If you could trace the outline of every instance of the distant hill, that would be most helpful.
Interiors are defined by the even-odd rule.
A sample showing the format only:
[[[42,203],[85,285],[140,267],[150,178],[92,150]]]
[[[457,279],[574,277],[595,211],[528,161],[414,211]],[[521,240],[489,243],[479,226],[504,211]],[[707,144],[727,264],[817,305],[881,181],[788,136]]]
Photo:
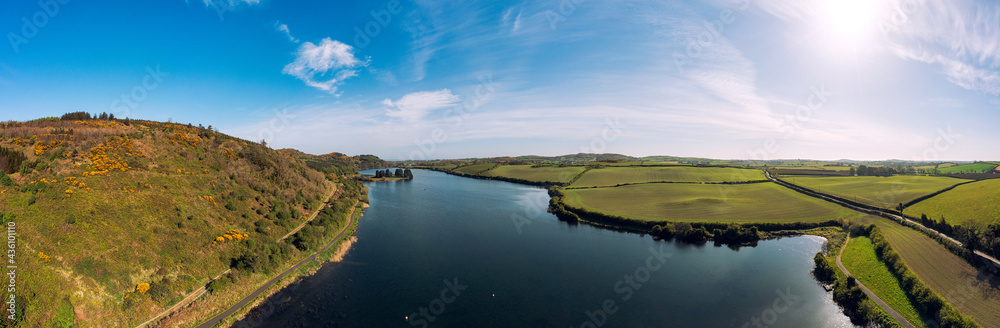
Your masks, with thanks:
[[[332,179],[301,159],[306,156],[294,150],[273,150],[257,143],[230,136],[196,125],[98,117],[78,114],[32,121],[0,123],[0,215],[5,225],[11,222],[16,226],[18,278],[16,294],[20,305],[27,305],[22,318],[26,326],[58,326],[63,323],[86,322],[88,326],[133,326],[183,298],[187,292],[205,285],[209,278],[237,264],[244,274],[266,271],[296,256],[314,236],[297,235],[279,242],[281,237],[303,222],[305,215],[323,207],[339,213],[348,211],[361,196],[360,183]],[[366,163],[367,157],[339,159],[356,165]],[[318,236],[330,229],[302,229]],[[337,185],[337,191],[328,206],[323,203]],[[340,157],[327,154],[316,158]]]
[[[303,160],[310,168],[329,174],[337,176],[354,174],[359,170],[363,170],[375,168],[382,168],[390,166],[387,162],[374,155],[364,155],[350,156],[337,152],[319,155],[308,154],[294,149],[279,149],[277,152]]]

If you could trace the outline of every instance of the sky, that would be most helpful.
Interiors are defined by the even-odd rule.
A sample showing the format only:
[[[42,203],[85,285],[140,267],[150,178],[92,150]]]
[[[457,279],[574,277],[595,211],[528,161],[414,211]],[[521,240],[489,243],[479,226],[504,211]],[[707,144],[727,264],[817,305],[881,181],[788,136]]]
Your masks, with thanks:
[[[1000,160],[1000,3],[993,1],[941,0],[786,0],[620,1],[573,0],[541,1],[345,1],[191,0],[106,1],[5,1],[0,12],[0,30],[8,41],[0,44],[0,120],[27,120],[77,111],[106,112],[122,117],[210,125],[225,133],[251,140],[264,140],[271,148],[294,148],[310,153],[372,154],[391,160],[586,153],[618,153],[635,156],[666,155],[731,159]]]

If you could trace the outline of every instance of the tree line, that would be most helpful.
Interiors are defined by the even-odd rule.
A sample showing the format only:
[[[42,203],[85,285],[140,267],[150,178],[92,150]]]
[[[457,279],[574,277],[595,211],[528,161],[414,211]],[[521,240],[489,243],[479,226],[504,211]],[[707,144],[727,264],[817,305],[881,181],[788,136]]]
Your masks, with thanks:
[[[393,171],[389,169],[381,170],[376,170],[375,178],[399,178],[412,179],[413,177],[412,171],[407,168],[406,170],[398,168]]]

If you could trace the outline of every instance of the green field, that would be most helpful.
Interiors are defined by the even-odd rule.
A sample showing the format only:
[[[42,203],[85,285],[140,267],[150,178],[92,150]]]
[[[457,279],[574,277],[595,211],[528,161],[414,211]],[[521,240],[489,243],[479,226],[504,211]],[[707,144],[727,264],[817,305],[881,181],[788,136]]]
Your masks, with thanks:
[[[489,163],[483,163],[481,164],[475,164],[463,166],[453,169],[453,171],[461,173],[473,175],[478,174],[491,168],[497,164]]]
[[[962,313],[970,316],[984,327],[1000,327],[1000,289],[984,281],[976,269],[922,233],[885,219],[877,219],[875,223],[896,252],[900,255],[905,263],[920,279]]]
[[[926,195],[968,180],[946,177],[924,176],[901,176],[883,177],[861,176],[859,177],[796,177],[784,179],[785,181],[815,190],[875,206],[886,208],[893,208],[899,203],[906,203],[921,196]]]
[[[910,301],[899,282],[886,265],[876,255],[874,246],[869,238],[864,236],[859,236],[851,239],[842,255],[842,263],[851,273],[857,279],[906,319],[917,327],[927,327],[916,308]]]
[[[907,214],[918,216],[925,213],[929,218],[937,220],[943,215],[950,224],[960,224],[972,221],[987,225],[993,223],[1000,223],[1000,179],[989,179],[962,185],[931,198],[918,203],[905,210]]]
[[[860,213],[814,198],[809,197],[772,183],[745,184],[741,185],[652,183],[617,187],[585,189],[567,189],[565,201],[567,205],[642,220],[663,220],[697,222],[717,221],[732,222],[815,222],[839,218],[854,217]]]
[[[675,182],[713,182],[736,181],[764,180],[765,178],[761,170],[732,168],[708,167],[667,166],[660,167],[610,167],[591,169],[570,186],[575,187],[613,186],[621,184],[627,184],[668,181]]]
[[[484,173],[484,175],[493,176],[498,176],[542,182],[558,182],[565,183],[570,182],[573,178],[586,169],[584,166],[568,166],[564,167],[552,166],[533,167],[530,165],[503,165]]]
[[[838,171],[847,171],[852,167],[848,166],[825,166],[821,165],[807,166],[790,166],[785,165],[781,166],[776,166],[771,168],[777,169],[788,170],[815,170]]]
[[[943,168],[939,168],[938,172],[942,174],[965,173],[987,173],[997,168],[998,164],[994,163],[984,162],[979,162],[981,163],[976,163],[954,166]]]

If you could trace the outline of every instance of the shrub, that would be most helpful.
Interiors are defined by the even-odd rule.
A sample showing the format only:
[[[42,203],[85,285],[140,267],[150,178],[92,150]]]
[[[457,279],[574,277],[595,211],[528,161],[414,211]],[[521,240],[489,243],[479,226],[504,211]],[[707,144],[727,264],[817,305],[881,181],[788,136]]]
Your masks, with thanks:
[[[169,278],[165,278],[160,281],[151,285],[148,291],[152,299],[158,302],[165,300],[170,296],[171,286],[172,282]]]
[[[150,289],[150,285],[147,283],[140,283],[135,287],[135,291],[141,293],[139,294],[144,294]]]

